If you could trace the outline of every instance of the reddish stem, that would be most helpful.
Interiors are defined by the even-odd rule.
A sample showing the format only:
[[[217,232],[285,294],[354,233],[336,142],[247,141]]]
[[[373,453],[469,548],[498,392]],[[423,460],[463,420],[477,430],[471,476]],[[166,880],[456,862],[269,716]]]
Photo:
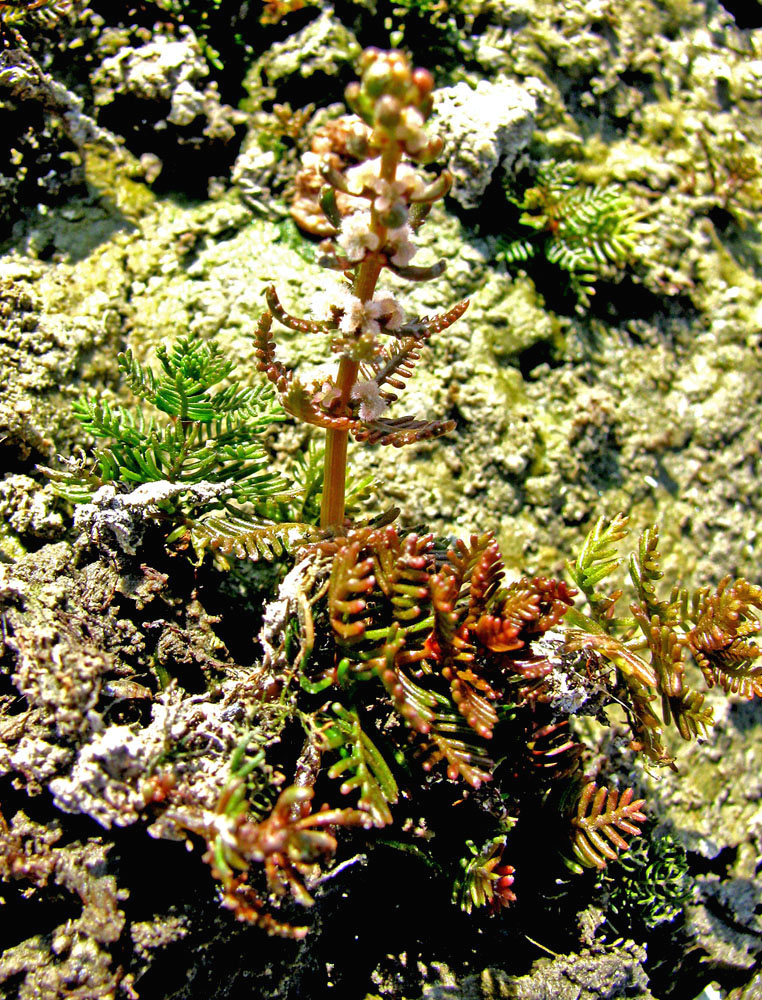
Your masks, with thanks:
[[[341,528],[344,522],[347,461],[348,431],[328,429],[326,435],[323,493],[321,504],[321,526],[327,528]],[[372,299],[380,273],[384,265],[383,255],[371,253],[359,264],[352,293],[364,303]],[[336,411],[340,416],[346,414],[352,390],[356,382],[360,363],[346,356],[341,359],[336,382],[339,395]],[[382,175],[393,179],[400,154],[398,148],[391,157],[388,149],[382,160]],[[379,238],[379,246],[383,246],[386,239],[386,229],[378,220],[374,209],[371,213],[371,231]]]

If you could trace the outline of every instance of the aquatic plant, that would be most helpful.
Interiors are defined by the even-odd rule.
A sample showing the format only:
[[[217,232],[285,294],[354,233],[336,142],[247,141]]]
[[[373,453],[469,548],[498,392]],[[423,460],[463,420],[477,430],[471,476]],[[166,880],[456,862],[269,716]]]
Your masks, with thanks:
[[[326,183],[321,201],[326,216],[334,228],[336,242],[327,242],[321,264],[344,274],[345,279],[323,289],[312,303],[313,320],[292,317],[283,309],[274,286],[267,291],[268,311],[263,314],[257,332],[258,367],[277,388],[284,408],[299,420],[326,430],[326,452],[321,526],[340,529],[344,523],[347,444],[350,432],[357,441],[401,446],[445,434],[455,425],[449,420],[427,421],[410,416],[390,418],[385,413],[404,388],[429,337],[446,329],[462,315],[469,303],[462,302],[442,316],[407,318],[394,295],[376,290],[383,269],[412,281],[427,281],[442,275],[444,262],[422,267],[411,263],[416,251],[412,236],[425,219],[434,201],[443,198],[453,183],[447,170],[434,179],[417,171],[404,157],[420,165],[434,161],[442,149],[442,140],[427,138],[423,126],[433,107],[433,79],[426,70],[412,70],[402,53],[369,49],[361,56],[362,81],[347,87],[346,101],[358,117],[350,150],[360,162],[341,173],[327,162],[323,171]],[[306,384],[276,360],[272,319],[295,332],[328,334],[332,352],[340,357],[336,371]],[[355,206],[342,216],[337,203],[337,192],[352,198]]]
[[[575,715],[590,715],[602,721],[609,706],[623,707],[631,728],[630,749],[663,766],[677,767],[659,737],[671,725],[687,740],[707,735],[713,720],[702,694],[686,686],[683,659],[690,654],[702,668],[707,681],[750,696],[760,693],[757,610],[762,593],[742,580],[688,593],[676,587],[669,602],[660,600],[654,584],[659,574],[655,529],[645,531],[629,566],[635,594],[628,617],[614,616],[622,591],[600,587],[620,564],[616,548],[627,534],[627,519],[620,515],[594,524],[569,572],[587,601],[586,612],[573,606],[577,591],[558,579],[526,578],[507,583],[497,544],[490,534],[448,544],[431,536],[367,526],[308,544],[284,582],[260,637],[266,655],[255,680],[263,706],[280,705],[276,731],[281,739],[287,718],[299,718],[305,738],[292,770],[301,790],[318,788],[330,800],[332,787],[355,800],[350,813],[336,824],[363,828],[366,840],[374,829],[410,829],[411,815],[425,815],[426,863],[453,886],[452,898],[467,914],[482,907],[493,913],[520,900],[522,866],[533,865],[526,822],[555,827],[557,856],[573,871],[602,870],[628,852],[647,815],[633,789],[602,786],[584,770],[587,749],[568,724]],[[269,819],[248,813],[244,796],[237,798],[235,816],[215,822],[209,850],[227,902],[239,915],[281,935],[291,933],[251,887],[262,852],[250,846],[261,834],[240,836],[241,816],[258,828]],[[650,885],[659,874],[635,872],[631,895],[643,903],[631,919],[661,920],[680,882],[671,854],[659,870],[673,888]],[[396,833],[398,849],[419,853],[415,840]],[[291,859],[313,865],[315,853],[293,849]],[[448,832],[449,812],[458,805],[458,837]],[[300,886],[290,885],[293,898],[309,903]],[[326,841],[328,855],[338,847]]]
[[[762,589],[741,579],[661,597],[657,530],[646,529],[629,564],[634,595],[627,615],[616,612],[623,592],[603,585],[620,565],[618,549],[628,533],[626,516],[599,519],[569,569],[572,582],[540,576],[508,580],[497,542],[489,533],[455,541],[395,527],[393,508],[363,522],[351,517],[347,487],[347,441],[403,446],[451,432],[452,421],[388,416],[431,338],[462,317],[467,301],[435,317],[407,317],[396,297],[377,286],[384,269],[407,281],[435,279],[445,264],[414,265],[414,234],[452,182],[447,172],[426,175],[416,166],[435,160],[442,142],[425,134],[433,83],[427,71],[412,69],[403,53],[370,49],[361,57],[362,79],[347,89],[347,101],[358,116],[351,138],[356,163],[341,170],[326,160],[321,204],[334,233],[322,247],[322,264],[343,277],[326,281],[307,319],[290,315],[271,286],[254,336],[259,367],[271,386],[243,388],[215,345],[184,337],[158,353],[163,371],[157,376],[125,352],[119,363],[131,391],[166,415],[162,422],[96,401],[80,403],[78,413],[91,434],[112,441],[89,472],[79,467],[55,478],[72,499],[93,501],[103,485],[170,482],[172,539],[187,531],[193,544],[255,559],[269,554],[282,536],[294,559],[274,599],[267,602],[258,639],[262,656],[239,683],[246,727],[214,809],[169,776],[149,802],[173,830],[188,831],[206,840],[206,858],[235,916],[279,935],[302,937],[307,928],[275,915],[287,899],[310,906],[324,865],[341,847],[341,836],[371,846],[380,831],[394,828],[387,844],[425,860],[466,913],[521,904],[521,873],[553,868],[554,856],[574,871],[602,870],[629,849],[647,815],[637,791],[587,772],[590,754],[571,723],[579,714],[605,721],[608,707],[623,709],[631,730],[630,750],[658,765],[677,767],[661,736],[673,727],[685,741],[704,737],[714,721],[703,694],[688,684],[687,663],[692,659],[708,684],[749,697],[762,694],[758,645]],[[323,470],[316,447],[307,455],[296,486],[271,469],[258,439],[280,417],[275,391],[285,412],[326,435]],[[304,380],[277,360],[273,328],[276,323],[294,332],[325,334],[337,362],[315,378]],[[200,487],[217,507],[199,512],[193,507]],[[533,847],[533,829],[543,830],[542,848]],[[596,238],[606,254],[602,220]]]
[[[270,385],[247,387],[231,377],[236,365],[214,341],[203,341],[193,334],[156,349],[161,368],[158,374],[138,361],[129,350],[119,355],[117,363],[132,393],[159,413],[150,416],[144,408],[113,405],[103,398],[82,399],[73,409],[86,431],[104,442],[93,462],[72,460],[65,470],[46,470],[59,494],[78,504],[91,503],[104,485],[116,483],[122,492],[152,483],[154,488],[132,493],[133,501],[153,519],[168,525],[167,543],[190,542],[199,558],[213,539],[215,551],[269,558],[281,551],[290,526],[286,502],[296,497],[299,489],[272,467],[271,459],[263,445],[263,436],[285,416]],[[269,517],[278,502],[279,524]],[[301,522],[292,530],[306,532],[309,527]],[[305,479],[316,477],[305,468]]]
[[[549,263],[556,265],[565,272],[581,307],[587,307],[595,290],[595,281],[610,269],[622,268],[630,261],[642,230],[642,219],[628,193],[619,185],[585,185],[579,181],[574,163],[549,160],[540,165],[533,185],[517,196],[508,188],[508,200],[520,209],[519,224],[535,232],[515,238],[500,237],[496,256],[510,265],[523,263],[541,253]]]
[[[597,588],[618,565],[617,545],[627,534],[627,518],[621,514],[610,520],[600,519],[589,534],[578,560],[570,566],[571,577],[589,601],[590,616],[574,609],[567,615],[566,647],[614,667],[620,679],[620,688],[634,735],[633,746],[661,766],[675,767],[674,759],[660,739],[666,728],[673,725],[686,742],[706,735],[713,722],[712,711],[705,703],[705,695],[689,686],[686,669],[689,657],[699,668],[708,687],[718,686],[748,698],[762,695],[762,664],[757,663],[762,652],[753,639],[759,634],[762,588],[743,579],[724,578],[715,589],[674,587],[666,600],[660,596],[656,587],[661,576],[658,528],[644,530],[636,553],[630,557],[629,572],[636,596],[628,616],[617,617],[615,609],[623,593],[620,589],[605,592]]]
[[[694,897],[695,887],[690,874],[685,850],[672,836],[665,833],[653,837],[639,839],[628,852],[622,854],[600,881],[600,888],[608,890],[607,907],[615,916],[620,915],[632,923],[640,924],[651,930],[665,923],[672,923],[684,913],[686,904]]]

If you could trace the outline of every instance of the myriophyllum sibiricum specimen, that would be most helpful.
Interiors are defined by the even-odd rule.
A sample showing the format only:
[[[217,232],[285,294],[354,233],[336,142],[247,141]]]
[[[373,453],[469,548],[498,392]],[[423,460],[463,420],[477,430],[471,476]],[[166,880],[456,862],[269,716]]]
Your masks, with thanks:
[[[268,308],[256,331],[259,366],[278,388],[284,407],[297,418],[326,430],[325,470],[320,525],[341,530],[344,522],[347,445],[350,432],[356,441],[400,446],[444,434],[455,426],[449,420],[429,421],[407,416],[393,418],[386,415],[419,360],[421,347],[430,336],[447,328],[463,314],[469,302],[460,302],[447,313],[432,317],[408,317],[393,294],[377,286],[385,267],[399,277],[415,281],[430,280],[443,274],[444,261],[423,267],[411,263],[417,250],[413,238],[436,200],[448,193],[453,179],[447,170],[435,175],[420,169],[442,153],[442,140],[427,135],[424,126],[433,108],[433,80],[428,70],[412,69],[403,52],[366,49],[361,58],[362,79],[346,88],[346,101],[358,117],[347,145],[358,162],[340,172],[326,160],[320,171],[326,183],[321,194],[322,207],[335,232],[324,245],[320,264],[341,274],[313,296],[310,320],[296,318],[284,312],[273,287],[267,293]],[[291,330],[329,334],[338,365],[306,384],[276,360],[271,330],[273,316]]]

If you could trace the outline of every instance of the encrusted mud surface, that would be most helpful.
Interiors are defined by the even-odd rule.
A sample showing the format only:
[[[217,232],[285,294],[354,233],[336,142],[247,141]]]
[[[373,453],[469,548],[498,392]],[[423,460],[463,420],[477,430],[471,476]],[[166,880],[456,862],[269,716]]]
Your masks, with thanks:
[[[354,449],[355,469],[377,475],[382,506],[399,506],[401,523],[461,536],[492,530],[515,573],[561,574],[596,516],[626,511],[635,530],[660,523],[666,583],[714,584],[728,573],[761,582],[762,262],[758,215],[762,206],[762,30],[712,2],[414,2],[348,2],[297,9],[268,25],[233,1],[204,21],[193,2],[83,5],[46,31],[21,26],[44,78],[41,84],[13,46],[0,55],[0,428],[0,997],[23,999],[333,997],[693,1000],[713,979],[732,1000],[758,998],[762,942],[762,712],[755,701],[714,698],[716,725],[707,742],[675,746],[679,772],[648,773],[614,736],[600,737],[608,771],[642,790],[656,831],[669,832],[686,850],[695,889],[680,918],[653,931],[598,916],[591,877],[581,876],[580,915],[535,912],[472,921],[449,903],[450,888],[401,852],[348,839],[337,867],[315,889],[312,911],[283,902],[278,918],[312,928],[301,941],[282,940],[239,922],[221,904],[196,828],[227,787],[231,758],[248,728],[271,736],[277,720],[253,717],[263,604],[274,594],[278,568],[235,566],[229,574],[166,551],[158,528],[130,521],[121,538],[55,496],[41,468],[93,447],[70,407],[86,394],[128,403],[115,358],[126,346],[145,361],[162,341],[190,331],[219,339],[244,382],[256,379],[253,331],[272,283],[286,308],[301,315],[324,280],[314,238],[299,231],[288,211],[298,167],[316,128],[336,115],[358,53],[369,44],[401,44],[443,84],[434,115],[457,186],[420,232],[421,262],[448,261],[444,278],[403,290],[408,310],[430,316],[468,297],[466,316],[432,344],[404,400],[408,411],[457,422],[446,438],[405,449]],[[642,219],[641,236],[627,267],[603,266],[588,307],[580,307],[562,272],[537,258],[509,266],[499,258],[505,182],[539,160],[571,158],[584,182],[625,185]],[[285,332],[277,348],[286,364],[305,368],[324,362],[324,339]],[[271,441],[274,464],[306,447],[305,428],[285,423]],[[432,32],[416,47],[422,16]],[[272,105],[289,105],[291,127]]]

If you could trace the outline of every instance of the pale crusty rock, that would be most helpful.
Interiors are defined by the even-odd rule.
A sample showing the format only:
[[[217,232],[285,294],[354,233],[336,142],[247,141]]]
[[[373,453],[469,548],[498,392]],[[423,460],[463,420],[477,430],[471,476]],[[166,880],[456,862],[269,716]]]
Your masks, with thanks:
[[[463,82],[436,92],[434,127],[446,140],[448,166],[455,179],[451,196],[466,209],[477,209],[495,171],[502,164],[504,170],[510,170],[520,154],[528,145],[535,127],[536,102],[527,88],[503,79],[494,82],[483,80],[473,89]]]

